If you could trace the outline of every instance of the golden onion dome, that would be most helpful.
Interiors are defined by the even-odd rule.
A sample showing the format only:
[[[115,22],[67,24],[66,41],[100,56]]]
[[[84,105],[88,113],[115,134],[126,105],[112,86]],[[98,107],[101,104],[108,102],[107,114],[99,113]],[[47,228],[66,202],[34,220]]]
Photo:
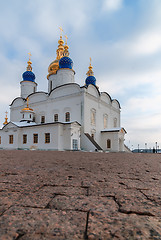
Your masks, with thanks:
[[[59,68],[59,60],[63,57],[64,47],[64,42],[62,38],[62,31],[63,31],[61,27],[60,26],[61,33],[59,41],[58,39],[58,44],[59,44],[57,49],[56,51],[57,55],[56,60],[55,60],[50,64],[48,68],[48,72],[47,79],[49,79],[49,76],[53,74],[56,74]]]
[[[48,79],[50,75],[55,74],[56,74],[58,69],[59,69],[59,59],[54,60],[51,64],[50,64],[48,68],[48,71],[49,75],[48,73],[47,77]]]

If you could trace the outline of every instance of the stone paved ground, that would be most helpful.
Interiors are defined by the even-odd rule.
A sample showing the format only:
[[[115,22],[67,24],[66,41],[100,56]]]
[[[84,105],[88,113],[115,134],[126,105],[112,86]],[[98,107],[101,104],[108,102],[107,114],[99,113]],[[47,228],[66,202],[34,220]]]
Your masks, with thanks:
[[[150,239],[153,240],[161,238],[161,154],[101,153],[68,152],[40,151],[6,151],[0,150],[0,240],[43,240],[47,239],[62,240],[92,239],[97,240],[119,239],[138,240]]]

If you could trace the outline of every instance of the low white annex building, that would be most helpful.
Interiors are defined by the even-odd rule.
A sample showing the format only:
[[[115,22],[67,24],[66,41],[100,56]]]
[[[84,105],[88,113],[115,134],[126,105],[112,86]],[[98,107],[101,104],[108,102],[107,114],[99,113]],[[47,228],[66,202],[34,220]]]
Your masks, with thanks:
[[[120,104],[116,99],[112,99],[107,92],[100,92],[96,84],[96,79],[92,70],[91,61],[85,82],[85,85],[81,86],[76,83],[74,77],[75,73],[73,69],[73,61],[69,58],[68,45],[63,41],[62,36],[60,36],[56,60],[49,65],[48,72],[48,92],[37,91],[37,84],[35,81],[35,75],[32,71],[32,63],[29,58],[27,69],[23,74],[20,84],[21,90],[21,95],[13,100],[10,106],[10,123],[7,122],[7,116],[2,129],[0,129],[0,148],[5,149],[30,149],[53,150],[79,150],[92,151],[96,150],[113,151],[124,151],[124,136],[126,132],[120,125]]]

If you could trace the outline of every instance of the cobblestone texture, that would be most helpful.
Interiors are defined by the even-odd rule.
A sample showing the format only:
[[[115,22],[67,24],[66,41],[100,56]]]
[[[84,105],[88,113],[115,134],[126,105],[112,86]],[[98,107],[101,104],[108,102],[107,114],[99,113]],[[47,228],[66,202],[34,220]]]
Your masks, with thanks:
[[[0,240],[43,240],[47,239],[62,240],[92,239],[97,240],[108,240],[112,239],[121,240],[125,239],[130,240],[150,240],[161,239],[161,154],[101,153],[69,152],[39,151],[8,151],[0,150]]]

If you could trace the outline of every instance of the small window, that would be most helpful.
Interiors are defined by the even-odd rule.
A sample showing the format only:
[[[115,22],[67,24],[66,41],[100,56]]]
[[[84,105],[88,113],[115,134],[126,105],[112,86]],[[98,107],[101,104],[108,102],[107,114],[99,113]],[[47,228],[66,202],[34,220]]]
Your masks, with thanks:
[[[0,137],[0,145],[1,143],[1,135]]]
[[[31,118],[31,113],[30,115],[30,120]]]
[[[50,81],[50,91],[52,91],[52,81]]]
[[[70,120],[70,112],[66,112],[65,117],[66,122],[69,122]]]
[[[23,113],[23,117],[24,119],[24,115]]]
[[[45,123],[45,116],[41,116],[41,123]]]
[[[36,91],[36,87],[34,87],[34,94]]]
[[[111,140],[109,138],[107,141],[107,148],[111,148]]]
[[[107,123],[108,117],[105,113],[104,118],[104,129],[107,128]]]
[[[23,144],[26,144],[27,142],[27,135],[25,133],[23,136]]]
[[[91,125],[96,125],[96,110],[95,109],[91,109]]]
[[[33,122],[35,122],[35,115],[33,118]]]
[[[94,133],[92,133],[91,136],[94,140]]]
[[[73,150],[78,150],[78,140],[77,139],[73,139]]]
[[[9,135],[9,144],[13,144],[13,135]]]
[[[117,118],[114,118],[114,127],[117,127]]]
[[[58,122],[58,114],[55,114],[54,117],[54,122]]]
[[[36,143],[34,144],[38,143],[38,134],[33,134],[33,143]]]
[[[50,143],[50,133],[45,133],[45,143]]]

